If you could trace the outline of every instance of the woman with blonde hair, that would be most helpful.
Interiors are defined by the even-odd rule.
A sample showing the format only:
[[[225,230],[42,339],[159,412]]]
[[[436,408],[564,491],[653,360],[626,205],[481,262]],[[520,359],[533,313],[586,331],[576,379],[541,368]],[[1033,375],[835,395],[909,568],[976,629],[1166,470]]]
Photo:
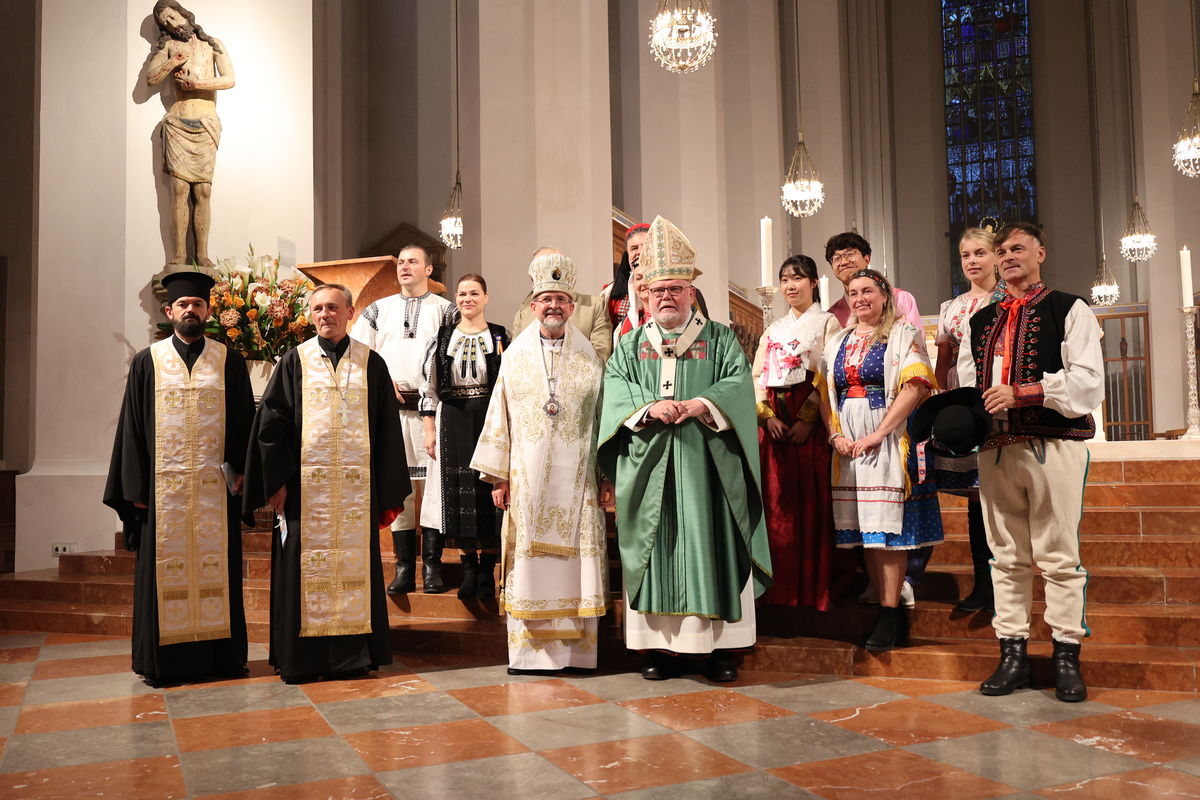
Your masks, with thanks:
[[[939,388],[950,391],[958,387],[957,361],[962,342],[970,342],[970,319],[978,311],[1004,298],[1004,282],[999,281],[993,231],[986,228],[968,228],[961,236],[959,247],[961,269],[972,288],[941,305],[936,339],[937,357],[935,372]],[[966,497],[968,501],[968,531],[973,564],[974,582],[972,591],[958,603],[955,610],[966,613],[993,610],[993,596],[990,569],[991,552],[988,546],[979,497],[977,457],[973,455],[958,458],[936,455],[934,461],[937,483],[940,491]]]
[[[907,429],[909,416],[937,385],[921,331],[897,315],[892,286],[880,272],[863,268],[846,284],[853,322],[829,341],[825,350],[827,404],[822,404],[835,454],[832,479],[833,512],[837,545],[842,548],[863,547],[871,583],[878,590],[880,615],[865,645],[870,652],[885,652],[908,638],[908,619],[899,599],[909,551],[941,542],[942,532],[936,496],[927,485],[914,497],[910,445]]]

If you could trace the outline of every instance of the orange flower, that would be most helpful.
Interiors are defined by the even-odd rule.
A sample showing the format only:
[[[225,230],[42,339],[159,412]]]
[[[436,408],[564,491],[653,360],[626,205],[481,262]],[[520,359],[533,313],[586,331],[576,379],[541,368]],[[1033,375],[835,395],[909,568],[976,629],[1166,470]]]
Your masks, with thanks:
[[[250,308],[246,313],[249,320],[253,321],[257,319],[259,312],[257,308]]]
[[[308,326],[308,321],[305,314],[301,314],[297,317],[296,322],[303,326]]]
[[[225,332],[227,337],[231,340],[236,340],[240,337],[241,333],[240,329],[229,327],[231,328],[226,328]]]
[[[284,326],[284,320],[278,318],[273,320],[273,326],[277,328]]]
[[[240,296],[233,297],[233,305],[238,308],[243,308],[246,304],[244,298]]]
[[[231,293],[227,292],[223,296],[222,300],[225,305],[229,305],[232,304],[233,300]]]

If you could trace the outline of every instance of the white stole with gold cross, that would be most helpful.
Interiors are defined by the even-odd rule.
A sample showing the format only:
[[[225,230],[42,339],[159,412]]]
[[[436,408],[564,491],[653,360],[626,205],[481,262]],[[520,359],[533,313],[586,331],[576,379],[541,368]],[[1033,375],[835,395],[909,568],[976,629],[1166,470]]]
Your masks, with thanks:
[[[301,502],[300,520],[301,620],[300,637],[312,637],[371,633],[370,540],[375,531],[371,511],[371,458],[367,382],[368,346],[353,339],[334,370],[315,337],[297,347],[302,369]]]
[[[707,321],[703,314],[697,309],[684,329],[674,341],[669,344],[664,344],[664,338],[660,326],[652,320],[645,324],[647,338],[660,358],[660,370],[659,393],[663,399],[673,399],[676,391],[676,374],[677,360],[685,355],[700,333]]]
[[[228,493],[221,470],[225,435],[225,345],[206,339],[204,348],[190,371],[169,338],[150,347],[154,367],[155,421],[155,550],[159,645],[230,638],[228,562]]]

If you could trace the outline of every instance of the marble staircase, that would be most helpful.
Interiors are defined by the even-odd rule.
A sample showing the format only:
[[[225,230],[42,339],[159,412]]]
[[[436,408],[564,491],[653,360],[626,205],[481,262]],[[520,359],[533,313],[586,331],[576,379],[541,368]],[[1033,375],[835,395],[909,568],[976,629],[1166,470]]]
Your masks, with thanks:
[[[1119,688],[1197,691],[1200,687],[1200,460],[1093,461],[1085,496],[1085,513],[1081,529],[1083,561],[1089,572],[1088,621],[1094,635],[1082,650],[1087,678],[1093,685]],[[745,665],[757,670],[977,680],[989,674],[998,653],[987,614],[955,614],[953,604],[969,590],[972,581],[964,502],[942,495],[947,541],[937,548],[911,617],[914,644],[881,656],[870,655],[857,646],[874,621],[875,609],[852,605],[827,612],[771,607],[759,609],[759,645]],[[0,628],[127,635],[131,625],[133,555],[117,548],[111,550],[63,555],[57,568],[0,576]],[[393,642],[397,651],[469,653],[504,659],[506,630],[493,599],[460,602],[452,590],[440,595],[413,594],[389,599]],[[266,641],[268,634],[270,533],[262,531],[244,532],[244,600],[251,641]],[[601,621],[601,663],[610,667],[637,666],[637,657],[624,649],[619,631],[623,608],[617,591],[611,612]],[[1049,632],[1039,618],[1042,596],[1038,581],[1035,611],[1035,670],[1048,670]],[[450,587],[456,586],[462,570],[454,553],[446,552],[444,573]],[[612,542],[611,585],[619,586],[620,572]],[[386,579],[391,577],[390,541],[383,540]]]

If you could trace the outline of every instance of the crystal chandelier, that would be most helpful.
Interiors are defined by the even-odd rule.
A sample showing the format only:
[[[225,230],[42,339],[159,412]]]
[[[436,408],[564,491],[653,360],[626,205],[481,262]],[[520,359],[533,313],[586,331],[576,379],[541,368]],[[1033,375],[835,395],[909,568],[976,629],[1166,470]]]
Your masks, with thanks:
[[[1182,124],[1173,147],[1173,163],[1178,171],[1188,177],[1200,177],[1200,80],[1194,78],[1192,96]]]
[[[1125,259],[1134,263],[1147,261],[1157,252],[1157,239],[1140,204],[1140,197],[1135,194],[1120,244],[1120,252]]]
[[[440,222],[440,237],[443,243],[451,249],[462,249],[464,226],[462,218],[461,203],[462,187],[460,174],[456,172],[456,179],[445,211]]]
[[[822,207],[825,197],[824,188],[804,142],[803,132],[801,132],[781,189],[781,201],[784,208],[792,215],[798,217],[812,216]]]
[[[1103,256],[1097,268],[1096,275],[1091,290],[1092,305],[1106,307],[1116,304],[1120,297],[1120,287],[1115,278],[1107,266]]]
[[[659,0],[656,16],[651,20],[649,41],[651,51],[658,63],[670,72],[685,74],[696,70],[708,62],[715,51],[717,36],[715,17],[710,13],[706,0]]]

